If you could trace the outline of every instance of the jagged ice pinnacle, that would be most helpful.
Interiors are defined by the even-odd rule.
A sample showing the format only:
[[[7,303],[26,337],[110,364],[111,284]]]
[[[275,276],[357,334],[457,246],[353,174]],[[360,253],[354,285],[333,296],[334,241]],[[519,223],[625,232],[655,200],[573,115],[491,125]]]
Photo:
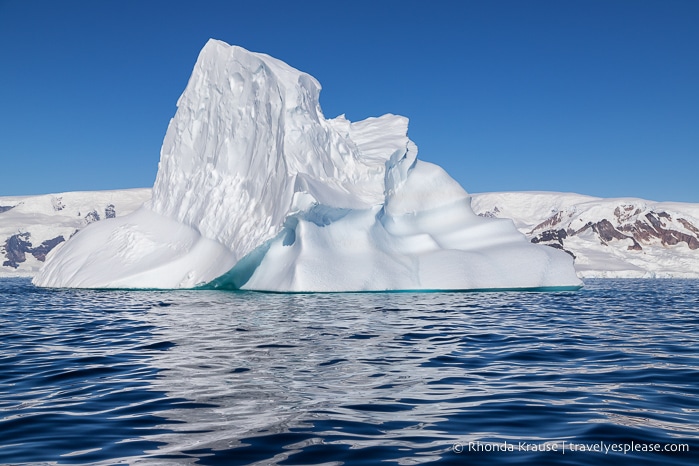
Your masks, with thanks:
[[[201,286],[276,291],[337,291],[571,287],[580,286],[570,257],[563,252],[529,243],[509,220],[479,218],[471,211],[469,194],[439,166],[417,160],[417,146],[407,138],[408,119],[392,114],[353,123],[343,116],[325,120],[318,103],[320,85],[313,77],[269,56],[210,39],[201,52],[164,139],[158,173],[151,200],[133,214],[90,225],[52,253],[33,282],[39,286],[107,288],[188,288]]]

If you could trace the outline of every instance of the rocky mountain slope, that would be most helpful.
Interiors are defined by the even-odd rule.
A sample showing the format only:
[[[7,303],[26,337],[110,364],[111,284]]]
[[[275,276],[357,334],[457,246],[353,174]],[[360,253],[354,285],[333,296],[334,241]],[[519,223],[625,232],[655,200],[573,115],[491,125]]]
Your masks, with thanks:
[[[472,206],[479,215],[491,217],[512,218],[517,228],[533,242],[564,250],[574,257],[577,274],[583,277],[675,277],[681,278],[699,277],[699,204],[668,202],[657,202],[634,198],[606,199],[567,193],[521,192],[476,194],[472,196]]]

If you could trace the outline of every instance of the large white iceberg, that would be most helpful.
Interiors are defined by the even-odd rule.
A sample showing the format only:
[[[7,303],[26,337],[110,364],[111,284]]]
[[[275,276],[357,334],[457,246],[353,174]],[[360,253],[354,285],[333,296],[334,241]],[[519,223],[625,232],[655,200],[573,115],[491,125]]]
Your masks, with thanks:
[[[407,136],[408,119],[391,114],[353,123],[343,116],[325,120],[319,105],[320,85],[313,77],[269,56],[211,39],[203,48],[165,136],[158,173],[151,200],[133,214],[90,225],[50,255],[34,282],[38,286],[104,288],[189,288],[201,286],[276,291],[446,290],[512,288],[577,287],[581,284],[574,271],[572,258],[563,252],[529,243],[509,220],[485,219],[473,214],[468,193],[440,167],[416,159],[417,147]]]

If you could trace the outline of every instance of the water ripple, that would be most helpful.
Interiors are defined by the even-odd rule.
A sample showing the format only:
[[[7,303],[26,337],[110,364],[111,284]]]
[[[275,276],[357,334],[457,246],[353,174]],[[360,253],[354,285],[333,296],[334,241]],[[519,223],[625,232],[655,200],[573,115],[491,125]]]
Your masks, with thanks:
[[[545,293],[465,293],[273,294],[209,292],[152,292],[45,290],[34,288],[27,280],[0,280],[0,428],[5,436],[0,444],[0,463],[61,464],[423,464],[513,464],[697,464],[699,453],[699,282],[691,280],[592,280],[579,292]],[[601,453],[587,452],[493,451],[522,442],[534,447],[546,444],[566,445],[688,444],[689,453]]]

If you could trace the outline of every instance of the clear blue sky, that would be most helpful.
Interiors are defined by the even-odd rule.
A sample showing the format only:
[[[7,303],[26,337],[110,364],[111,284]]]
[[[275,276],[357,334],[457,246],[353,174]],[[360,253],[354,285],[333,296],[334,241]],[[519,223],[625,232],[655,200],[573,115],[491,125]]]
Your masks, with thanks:
[[[343,113],[353,121],[390,112],[410,118],[409,136],[418,144],[419,158],[440,164],[470,192],[525,190],[569,191],[606,197],[633,196],[657,200],[699,202],[699,0],[445,1],[188,1],[0,0],[0,195],[10,195],[152,186],[155,177],[162,140],[201,47],[211,37],[274,56],[316,77],[323,86],[320,103],[327,118]]]

